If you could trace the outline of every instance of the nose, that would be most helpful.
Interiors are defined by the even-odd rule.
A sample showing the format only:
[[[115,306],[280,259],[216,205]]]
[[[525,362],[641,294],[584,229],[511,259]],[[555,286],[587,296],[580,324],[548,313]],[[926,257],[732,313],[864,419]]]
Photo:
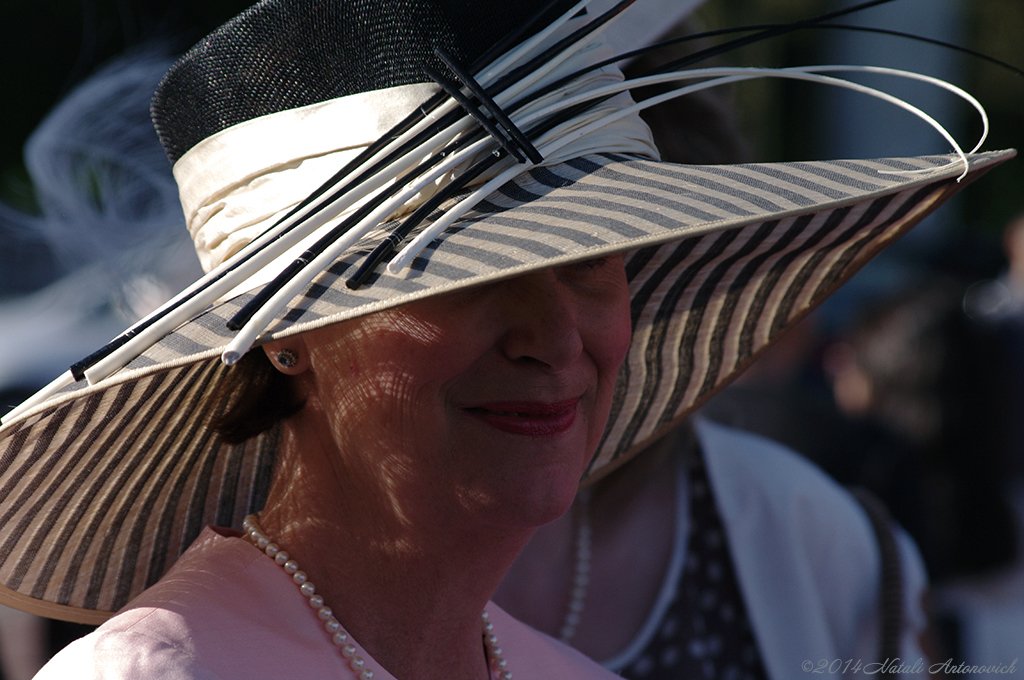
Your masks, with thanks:
[[[534,362],[556,372],[570,366],[584,351],[579,325],[580,310],[573,293],[557,276],[553,270],[544,270],[515,278],[505,282],[501,307],[502,319],[506,329],[500,345],[506,357],[515,362]]]

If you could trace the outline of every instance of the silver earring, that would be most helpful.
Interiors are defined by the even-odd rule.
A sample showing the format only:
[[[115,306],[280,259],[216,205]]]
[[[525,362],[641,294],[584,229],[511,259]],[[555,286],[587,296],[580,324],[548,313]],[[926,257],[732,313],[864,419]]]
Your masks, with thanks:
[[[276,353],[276,362],[283,368],[293,368],[298,362],[298,357],[295,351],[288,349],[284,349]]]

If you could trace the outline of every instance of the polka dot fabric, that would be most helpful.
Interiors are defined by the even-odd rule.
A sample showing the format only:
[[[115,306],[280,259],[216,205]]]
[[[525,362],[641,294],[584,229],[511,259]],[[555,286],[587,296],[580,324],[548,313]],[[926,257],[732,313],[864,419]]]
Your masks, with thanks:
[[[632,680],[676,680],[683,678],[727,680],[765,680],[767,675],[751,629],[732,563],[722,523],[713,497],[701,454],[692,456],[688,473],[690,486],[690,534],[685,565],[676,597],[666,612],[659,630],[636,660],[620,672],[623,677]]]

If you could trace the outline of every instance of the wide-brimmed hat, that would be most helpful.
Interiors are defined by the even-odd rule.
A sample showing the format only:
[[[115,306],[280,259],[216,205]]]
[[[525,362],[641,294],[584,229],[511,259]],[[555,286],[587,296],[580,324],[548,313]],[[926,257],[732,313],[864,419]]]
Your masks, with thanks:
[[[226,404],[210,398],[252,342],[280,338],[407,303],[563,264],[624,252],[632,300],[633,340],[620,376],[608,427],[586,475],[596,479],[672,428],[886,245],[1010,152],[889,159],[683,167],[660,161],[613,64],[592,31],[605,15],[566,3],[464,3],[445,0],[321,2],[270,0],[258,4],[202,41],[169,71],[154,100],[154,119],[181,188],[185,216],[208,275],[160,311],[85,361],[6,419],[0,437],[0,601],[45,615],[89,622],[101,621],[156,581],[207,524],[236,526],[264,502],[277,443],[274,428],[239,445],[225,443],[212,426]],[[415,236],[413,249],[366,265],[382,242],[404,247]],[[749,77],[717,71],[701,77]]]

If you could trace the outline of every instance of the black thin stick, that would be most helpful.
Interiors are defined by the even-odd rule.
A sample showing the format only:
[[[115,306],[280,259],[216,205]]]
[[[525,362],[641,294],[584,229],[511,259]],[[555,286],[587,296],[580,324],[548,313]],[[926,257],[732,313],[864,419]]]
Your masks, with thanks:
[[[543,158],[531,142],[518,128],[508,116],[486,91],[454,58],[441,48],[437,46],[435,53],[481,103],[486,110],[491,114],[501,129],[513,140],[532,163],[539,164],[543,162]],[[521,155],[507,148],[519,162],[523,163]],[[489,128],[485,126],[489,133],[497,137]]]
[[[512,138],[490,120],[486,116],[474,102],[462,92],[458,84],[450,80],[428,65],[424,65],[423,69],[427,76],[441,87],[473,118],[477,121],[486,132],[498,142],[500,146],[510,154],[520,163],[525,163],[527,159]]]

